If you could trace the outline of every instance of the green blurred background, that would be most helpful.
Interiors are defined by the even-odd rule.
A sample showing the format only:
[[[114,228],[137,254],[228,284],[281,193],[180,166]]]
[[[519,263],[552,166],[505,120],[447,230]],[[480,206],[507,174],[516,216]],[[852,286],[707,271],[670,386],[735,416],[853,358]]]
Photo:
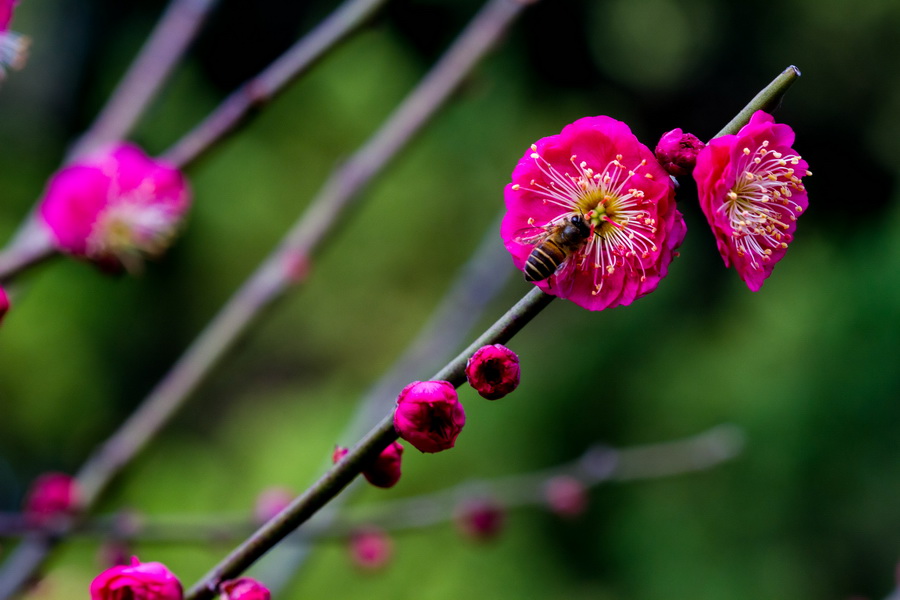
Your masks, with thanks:
[[[567,302],[556,302],[510,344],[522,356],[523,384],[513,396],[493,404],[460,390],[470,420],[455,450],[434,456],[407,451],[401,483],[391,491],[363,490],[355,503],[413,496],[472,478],[526,472],[576,458],[591,443],[627,446],[688,436],[727,421],[744,429],[748,445],[739,459],[703,473],[596,488],[585,518],[569,524],[536,509],[514,511],[502,538],[477,547],[461,539],[450,524],[398,536],[392,565],[377,575],[358,573],[340,543],[322,544],[282,597],[452,598],[719,599],[884,597],[892,588],[900,547],[900,375],[898,360],[900,260],[897,141],[900,137],[900,4],[895,0],[788,0],[777,3],[725,3],[708,0],[544,0],[528,10],[442,113],[375,184],[321,255],[306,286],[276,306],[219,368],[164,433],[114,485],[101,511],[130,507],[145,514],[249,512],[258,491],[276,483],[300,491],[321,469],[351,416],[356,401],[405,349],[502,207],[502,188],[527,145],[583,115],[607,114],[626,121],[651,148],[662,132],[678,126],[708,139],[776,74],[792,63],[803,72],[775,116],[797,131],[796,148],[810,163],[809,207],[789,253],[759,293],[750,293],[733,271],[725,271],[687,181],[678,192],[690,233],[660,290],[629,307],[591,314]],[[58,259],[17,280],[14,308],[0,330],[0,510],[16,510],[29,481],[44,470],[74,471],[137,404],[298,215],[334,166],[368,137],[479,7],[474,0],[411,0],[394,4],[189,172],[197,200],[187,230],[170,253],[140,278],[108,278],[84,264]],[[87,127],[162,10],[163,2],[24,0],[12,27],[33,37],[31,63],[0,87],[0,237],[9,238],[75,136]],[[334,2],[224,1],[183,65],[132,137],[153,154],[165,150],[223,98],[327,14]],[[54,558],[41,598],[83,598],[100,565],[95,541],[78,541]],[[226,553],[226,545],[140,544],[134,550],[144,560],[163,560],[189,585]],[[528,289],[517,275],[482,319],[487,324]]]

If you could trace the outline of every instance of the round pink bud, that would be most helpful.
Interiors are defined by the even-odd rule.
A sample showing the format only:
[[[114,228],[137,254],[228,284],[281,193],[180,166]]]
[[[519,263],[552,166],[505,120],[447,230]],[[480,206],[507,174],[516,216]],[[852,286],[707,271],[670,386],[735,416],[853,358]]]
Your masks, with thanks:
[[[487,540],[495,538],[502,530],[505,522],[505,512],[503,507],[493,499],[485,498],[472,498],[464,501],[456,510],[455,521],[461,532],[469,538],[477,540]]]
[[[185,179],[175,167],[148,157],[138,146],[123,144],[63,168],[52,177],[40,205],[40,214],[60,250],[79,257],[85,257],[106,268],[116,270],[123,266],[130,270],[140,270],[144,258],[157,258],[171,243],[190,204],[190,193]]]
[[[365,477],[373,486],[384,488],[389,488],[395,485],[399,480],[401,476],[401,458],[403,450],[403,446],[398,442],[394,441],[386,448],[382,452],[372,465],[362,472]]]
[[[46,527],[58,519],[73,514],[77,508],[78,498],[77,484],[71,476],[64,473],[50,472],[39,476],[32,484],[24,501],[24,515],[29,525],[37,527]]]
[[[220,586],[221,600],[270,600],[271,595],[270,592],[263,584],[256,580],[248,577],[243,577],[238,579],[225,581]]]
[[[140,563],[137,557],[132,557],[131,565],[116,566],[106,570],[96,577],[91,584],[90,588],[91,600],[182,600],[183,592],[181,584],[175,575],[162,564],[157,562]]]
[[[10,303],[8,295],[2,287],[0,287],[0,323],[10,308]]]
[[[495,400],[501,398],[516,389],[520,381],[520,369],[518,355],[500,343],[481,347],[467,362],[466,374],[469,384],[483,397],[489,400]]]
[[[257,523],[265,523],[272,519],[290,504],[294,498],[293,492],[285,487],[271,487],[262,491],[257,497],[254,510],[254,515]]]
[[[550,479],[547,483],[545,490],[546,501],[551,510],[559,516],[570,518],[576,517],[584,513],[588,503],[587,488],[582,481],[574,477],[566,475],[561,475]]]
[[[375,527],[367,527],[353,533],[350,538],[349,548],[352,561],[359,567],[366,570],[376,570],[385,566],[389,561],[393,553],[393,548],[391,540],[385,532]]]
[[[433,453],[452,448],[465,423],[465,413],[453,385],[446,381],[416,381],[408,385],[401,391],[393,417],[394,427],[399,436],[407,441],[422,452]]]
[[[694,135],[689,133],[683,133],[682,129],[678,128],[668,132],[662,136],[655,150],[655,154],[658,161],[669,174],[675,176],[682,176],[693,172],[698,154],[706,145]]]

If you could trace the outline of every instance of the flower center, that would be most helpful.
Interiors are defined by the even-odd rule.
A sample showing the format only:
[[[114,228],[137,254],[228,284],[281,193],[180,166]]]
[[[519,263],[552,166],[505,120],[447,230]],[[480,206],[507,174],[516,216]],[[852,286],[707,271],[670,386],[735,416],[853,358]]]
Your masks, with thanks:
[[[791,199],[793,191],[805,191],[800,176],[812,174],[808,171],[798,174],[796,169],[802,158],[796,154],[785,154],[768,148],[770,141],[764,140],[754,152],[745,147],[742,158],[737,164],[738,177],[719,210],[725,212],[732,229],[732,236],[738,256],[749,256],[751,268],[762,269],[762,263],[770,260],[774,249],[779,248],[785,249],[792,238],[788,231],[803,209]]]
[[[515,184],[513,190],[526,189],[541,196],[543,204],[554,204],[563,211],[544,226],[556,225],[569,219],[574,215],[582,215],[591,228],[591,234],[588,240],[572,259],[580,271],[592,270],[594,296],[602,289],[603,281],[632,259],[643,259],[659,250],[653,240],[656,229],[656,221],[647,209],[644,191],[635,186],[639,182],[633,178],[647,164],[644,160],[632,170],[622,164],[623,156],[619,155],[600,169],[596,169],[585,161],[579,161],[575,154],[570,157],[571,170],[560,171],[537,152],[537,147],[533,145],[531,155],[543,175],[542,181],[531,180],[527,189]],[[642,282],[646,275],[638,260]],[[652,173],[644,173],[646,179],[653,179]],[[533,218],[528,218],[529,224],[535,225]]]
[[[101,257],[116,256],[128,267],[139,268],[140,257],[156,257],[167,248],[176,232],[179,220],[166,205],[158,202],[147,202],[137,192],[123,197],[113,199],[104,211],[100,213],[87,240],[87,249],[90,256]]]

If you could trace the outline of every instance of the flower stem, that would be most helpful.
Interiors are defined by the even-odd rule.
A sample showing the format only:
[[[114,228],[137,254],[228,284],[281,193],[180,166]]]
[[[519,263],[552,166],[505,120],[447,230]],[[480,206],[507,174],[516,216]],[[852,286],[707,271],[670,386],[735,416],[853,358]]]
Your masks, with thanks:
[[[393,425],[393,410],[351,449],[343,459],[329,469],[324,475],[280,513],[247,539],[200,580],[185,596],[185,600],[200,600],[213,597],[221,581],[236,577],[276,544],[306,521],[344,488],[386,447],[398,437]],[[449,381],[457,387],[465,381],[464,370],[469,356],[482,345],[507,342],[555,298],[535,287],[510,309],[468,348],[435,374],[431,379]]]
[[[776,108],[789,87],[800,77],[801,73],[796,66],[791,65],[787,68],[768,85],[763,89],[721,130],[717,133],[715,137],[738,133],[741,128],[748,123],[752,114],[758,110],[763,110],[770,112]]]

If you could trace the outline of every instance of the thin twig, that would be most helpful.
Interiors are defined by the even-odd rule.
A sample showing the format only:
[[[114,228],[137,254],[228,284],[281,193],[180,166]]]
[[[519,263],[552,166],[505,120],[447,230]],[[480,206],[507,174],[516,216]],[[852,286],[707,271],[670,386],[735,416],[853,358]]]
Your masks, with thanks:
[[[244,84],[230,95],[206,118],[159,157],[164,160],[182,169],[192,163],[245,121],[254,109],[270,101],[289,84],[305,73],[329,51],[333,49],[366,22],[385,4],[388,0],[348,0],[329,16],[258,75]]]
[[[488,496],[506,508],[545,505],[547,484],[555,477],[568,476],[577,479],[588,489],[605,483],[631,481],[676,476],[713,468],[738,456],[743,449],[744,437],[740,429],[732,425],[720,425],[690,437],[671,441],[622,448],[594,445],[573,461],[537,471],[488,479],[470,479],[441,490],[409,498],[397,499],[341,511],[332,502],[323,513],[329,513],[329,521],[316,520],[300,531],[292,541],[309,542],[324,539],[341,539],[362,525],[375,525],[387,530],[405,530],[438,524],[452,519],[454,508],[467,499]],[[248,516],[233,513],[197,515],[162,515],[144,518],[123,513],[100,516],[89,521],[72,534],[84,537],[144,543],[171,543],[222,542],[239,539],[254,528]],[[28,527],[22,514],[0,514],[3,535],[18,535]],[[271,579],[263,577],[271,591]]]
[[[737,134],[741,127],[748,123],[752,114],[758,110],[765,110],[770,112],[775,109],[785,93],[801,74],[796,66],[791,65],[755,96],[715,137],[731,134]]]

